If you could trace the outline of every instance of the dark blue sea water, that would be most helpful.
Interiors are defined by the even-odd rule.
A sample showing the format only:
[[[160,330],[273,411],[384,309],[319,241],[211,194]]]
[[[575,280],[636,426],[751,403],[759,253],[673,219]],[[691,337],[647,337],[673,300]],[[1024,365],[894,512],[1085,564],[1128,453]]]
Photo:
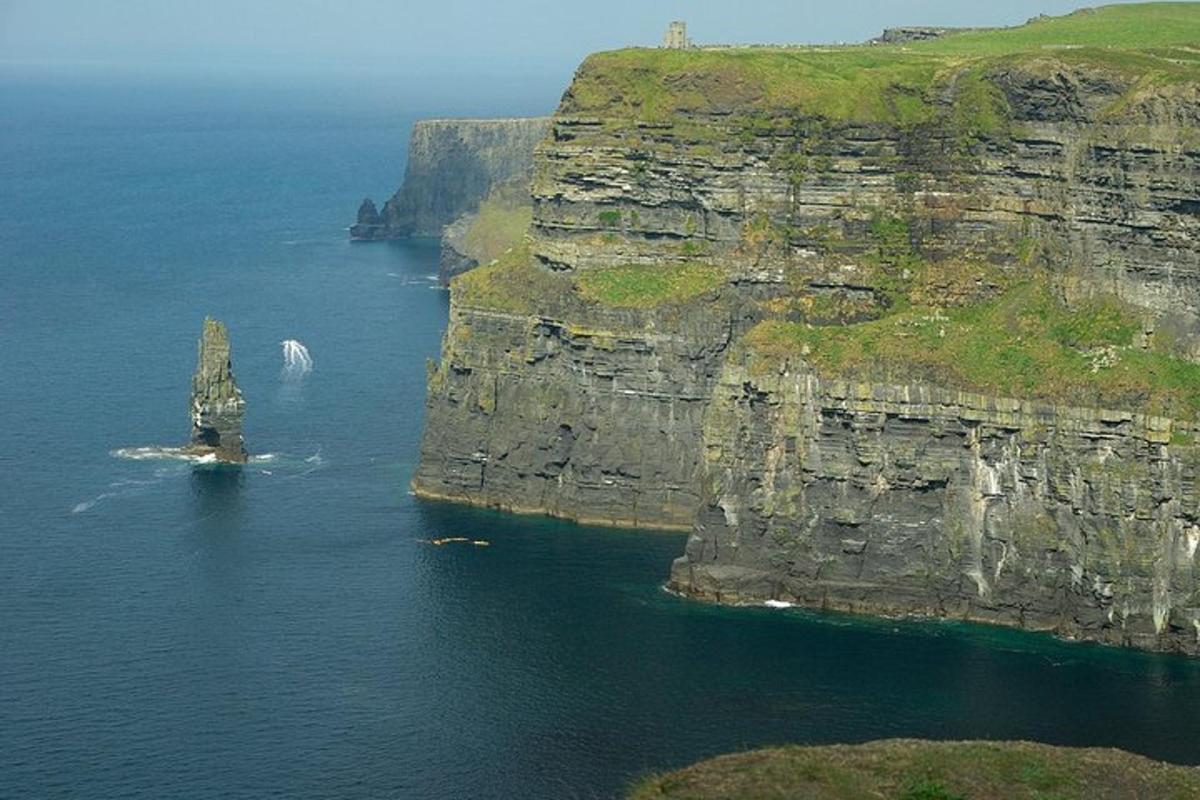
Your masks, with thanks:
[[[673,598],[659,588],[683,542],[680,536],[595,529],[417,502],[405,491],[420,438],[426,359],[436,356],[448,300],[431,282],[437,255],[433,242],[351,246],[342,230],[365,192],[380,196],[400,179],[407,126],[422,108],[356,105],[337,95],[157,88],[65,88],[25,84],[0,85],[0,798],[611,797],[639,775],[734,749],[782,742],[849,742],[892,736],[1023,738],[1078,745],[1111,745],[1185,763],[1200,763],[1200,663],[962,625],[870,622],[796,612],[708,607]],[[203,315],[224,318],[233,335],[235,368],[248,402],[246,434],[251,451],[274,456],[236,471],[113,457],[116,448],[181,443],[188,433],[187,388]],[[280,340],[298,338],[311,349],[316,369],[299,385],[281,380]],[[489,548],[422,543],[443,535],[487,538]]]

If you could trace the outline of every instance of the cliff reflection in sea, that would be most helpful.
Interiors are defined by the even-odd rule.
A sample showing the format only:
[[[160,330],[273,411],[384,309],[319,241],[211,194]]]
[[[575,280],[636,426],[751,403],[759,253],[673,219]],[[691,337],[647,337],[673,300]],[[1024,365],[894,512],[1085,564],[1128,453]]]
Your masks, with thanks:
[[[195,104],[136,91],[87,105],[75,89],[24,94],[7,87],[0,133],[0,283],[2,436],[0,472],[0,793],[17,797],[609,797],[637,775],[743,747],[782,742],[854,741],[889,736],[1026,738],[1065,744],[1113,745],[1180,762],[1200,762],[1200,664],[1180,659],[1081,646],[984,628],[856,621],[795,611],[714,608],[672,597],[661,588],[683,536],[597,529],[414,501],[407,492],[421,429],[427,359],[436,356],[447,313],[446,294],[429,289],[439,254],[431,241],[349,246],[341,222],[372,176],[399,174],[406,119],[375,109],[302,112],[273,95],[234,96]],[[111,457],[119,446],[178,440],[199,320],[219,314],[236,340],[238,381],[253,409],[244,424],[256,458],[240,468],[198,470],[183,462]],[[320,360],[298,402],[279,391],[279,341],[297,331]],[[457,536],[487,539],[491,547],[432,547],[419,540]],[[51,174],[71,174],[76,189],[65,195]]]

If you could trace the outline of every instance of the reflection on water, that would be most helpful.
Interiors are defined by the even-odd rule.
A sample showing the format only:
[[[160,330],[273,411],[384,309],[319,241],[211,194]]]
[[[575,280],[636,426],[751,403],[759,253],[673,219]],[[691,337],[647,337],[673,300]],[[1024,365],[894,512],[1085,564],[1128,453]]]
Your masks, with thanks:
[[[206,527],[231,526],[241,514],[245,476],[243,467],[239,465],[222,465],[197,466],[193,468],[190,477],[191,498],[195,509],[197,522]]]

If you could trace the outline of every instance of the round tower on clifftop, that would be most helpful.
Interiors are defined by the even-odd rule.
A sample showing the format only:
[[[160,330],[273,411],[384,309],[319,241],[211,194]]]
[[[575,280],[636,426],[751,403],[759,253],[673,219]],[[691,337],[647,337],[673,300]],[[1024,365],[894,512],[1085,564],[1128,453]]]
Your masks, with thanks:
[[[685,49],[691,47],[692,43],[687,37],[686,26],[686,22],[677,20],[669,23],[663,42],[663,48],[670,49]]]

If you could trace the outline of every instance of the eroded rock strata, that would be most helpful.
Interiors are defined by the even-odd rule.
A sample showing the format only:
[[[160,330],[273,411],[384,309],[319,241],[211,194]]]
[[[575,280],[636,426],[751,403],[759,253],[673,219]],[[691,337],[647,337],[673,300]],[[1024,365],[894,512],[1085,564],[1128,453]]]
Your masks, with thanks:
[[[192,379],[191,408],[192,429],[188,451],[200,455],[212,455],[219,461],[233,463],[245,463],[248,457],[244,444],[241,427],[245,403],[231,368],[231,348],[228,333],[224,324],[211,318],[205,318],[199,343],[197,367]]]
[[[670,579],[675,590],[728,603],[778,600],[863,612],[929,614],[981,620],[1148,648],[1200,653],[1194,436],[1200,404],[1200,254],[1200,79],[1185,50],[1111,50],[981,47],[1000,32],[967,33],[902,47],[663,51],[632,50],[594,55],[581,66],[534,158],[532,226],[525,245],[456,279],[441,361],[431,368],[425,440],[413,485],[419,495],[597,522],[695,530]],[[1070,18],[1034,21],[1020,35],[1069,36]],[[1198,28],[1195,11],[1174,9],[1178,31]]]
[[[673,566],[670,587],[693,596],[736,603],[770,598],[820,608],[883,614],[915,613],[1012,624],[1074,637],[1153,648],[1194,650],[1200,627],[1196,553],[1200,540],[1200,506],[1196,488],[1200,456],[1195,447],[1171,447],[1171,420],[1128,412],[1071,408],[948,390],[922,384],[892,385],[821,379],[802,364],[761,372],[749,365],[729,362],[705,419],[705,502],[685,553]]]

